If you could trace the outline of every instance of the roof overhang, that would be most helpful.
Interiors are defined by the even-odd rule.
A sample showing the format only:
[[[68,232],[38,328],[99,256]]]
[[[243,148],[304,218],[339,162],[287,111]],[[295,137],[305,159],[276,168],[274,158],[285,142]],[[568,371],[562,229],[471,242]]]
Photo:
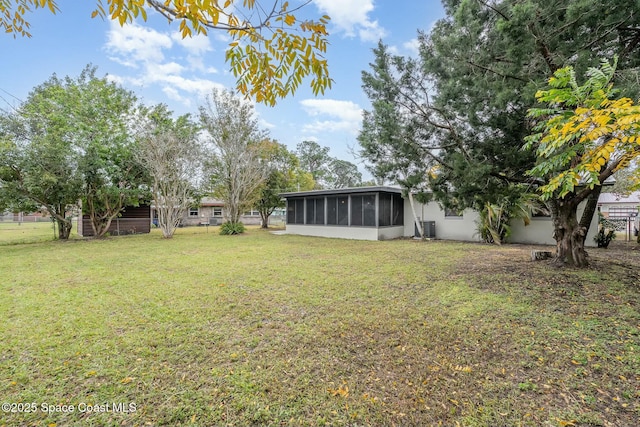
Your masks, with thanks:
[[[365,187],[353,187],[336,189],[322,190],[316,190],[296,192],[281,193],[279,197],[286,198],[303,197],[324,196],[365,193],[373,193],[380,192],[400,194],[402,193],[401,188],[388,186],[369,186]]]

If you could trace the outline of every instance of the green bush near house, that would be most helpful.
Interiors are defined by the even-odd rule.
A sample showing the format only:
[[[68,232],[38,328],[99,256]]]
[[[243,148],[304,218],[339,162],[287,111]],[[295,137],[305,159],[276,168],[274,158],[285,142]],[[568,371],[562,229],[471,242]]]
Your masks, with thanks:
[[[226,222],[221,225],[220,230],[220,235],[235,235],[244,233],[247,230],[243,223],[239,222]]]

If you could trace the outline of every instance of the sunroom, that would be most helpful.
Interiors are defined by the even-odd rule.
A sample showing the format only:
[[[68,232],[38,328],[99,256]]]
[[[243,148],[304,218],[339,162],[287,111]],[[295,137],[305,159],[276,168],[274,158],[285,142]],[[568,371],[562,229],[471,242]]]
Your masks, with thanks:
[[[287,204],[287,213],[286,230],[288,234],[296,234],[313,236],[367,240],[384,240],[398,238],[404,236],[404,201],[398,188],[380,186],[299,192],[282,194]]]

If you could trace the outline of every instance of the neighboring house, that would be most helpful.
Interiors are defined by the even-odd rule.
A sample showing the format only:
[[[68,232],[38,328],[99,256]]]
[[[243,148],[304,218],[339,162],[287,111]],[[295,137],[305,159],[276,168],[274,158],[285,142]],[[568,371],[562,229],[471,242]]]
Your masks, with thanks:
[[[186,211],[182,221],[182,226],[213,225],[221,225],[224,221],[224,203],[221,201],[213,198],[203,197],[199,206],[190,208]]]
[[[203,197],[199,205],[188,209],[183,217],[181,224],[183,226],[216,225],[221,225],[225,220],[224,202],[220,200],[208,197]],[[246,225],[259,225],[261,221],[260,213],[256,211],[249,211],[242,214],[239,220]],[[157,216],[154,211],[154,218],[157,218]]]
[[[613,193],[601,193],[598,200],[598,210],[605,218],[618,219],[624,219],[628,218],[634,214],[637,216],[640,208],[640,191],[636,191],[627,196],[623,196]]]
[[[151,225],[151,207],[148,205],[141,205],[137,207],[129,206],[124,208],[119,217],[114,218],[111,223],[108,232],[111,235],[123,235],[132,234],[149,233]],[[88,214],[83,214],[81,210],[78,216],[78,223],[77,228],[79,236],[88,237],[94,236],[93,229]]]
[[[623,196],[613,193],[601,193],[598,202],[598,211],[606,218],[610,220],[610,223],[616,223],[615,228],[619,231],[625,231],[628,239],[632,235],[637,236],[640,228],[640,191],[636,191],[627,196]]]
[[[401,198],[401,190],[395,187],[378,186],[288,193],[281,194],[287,200],[287,218],[286,229],[287,233],[313,236],[371,240],[382,240],[415,236],[416,229],[409,200]],[[425,236],[445,240],[481,241],[477,231],[478,212],[468,209],[461,213],[444,210],[435,201],[423,205],[416,202],[416,216],[425,223]],[[524,226],[523,221],[513,220],[512,231],[509,241],[515,243],[544,244],[554,244],[552,220],[548,217],[533,217],[529,226]],[[594,246],[593,237],[597,231],[597,216],[595,216],[584,244]],[[582,212],[582,206],[578,211],[579,216]]]

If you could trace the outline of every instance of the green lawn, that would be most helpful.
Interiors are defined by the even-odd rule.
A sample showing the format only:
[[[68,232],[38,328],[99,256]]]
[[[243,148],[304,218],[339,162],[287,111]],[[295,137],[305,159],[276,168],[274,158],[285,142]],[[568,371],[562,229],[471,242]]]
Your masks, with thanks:
[[[633,426],[640,417],[640,251],[630,251],[610,262],[612,251],[591,250],[593,267],[584,271],[551,269],[547,264],[529,262],[529,248],[515,245],[499,247],[451,242],[406,240],[371,242],[274,235],[254,228],[243,236],[219,236],[213,228],[179,229],[174,239],[163,241],[158,233],[97,240],[48,241],[20,244],[0,232],[0,388],[1,402],[29,404],[21,413],[0,412],[0,425],[82,426],[163,425],[441,425],[452,426]]]
[[[50,240],[54,240],[56,236],[51,222],[28,222],[24,223],[4,222],[0,222],[0,245],[30,243]],[[73,234],[75,234],[75,223],[74,225]]]

